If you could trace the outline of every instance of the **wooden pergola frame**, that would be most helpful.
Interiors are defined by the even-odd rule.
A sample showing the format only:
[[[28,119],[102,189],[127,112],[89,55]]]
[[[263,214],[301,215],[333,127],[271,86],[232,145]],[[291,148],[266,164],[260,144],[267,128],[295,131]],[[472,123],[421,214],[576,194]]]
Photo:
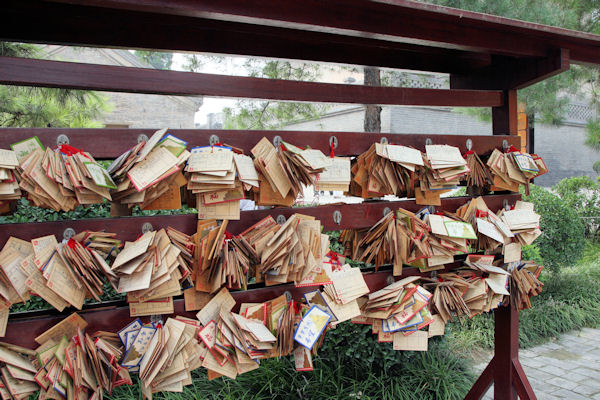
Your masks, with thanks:
[[[337,155],[358,155],[382,137],[423,150],[426,138],[437,144],[445,143],[464,148],[467,139],[473,140],[473,150],[482,156],[505,145],[517,145],[517,90],[569,69],[570,62],[600,65],[600,36],[405,0],[47,0],[4,0],[1,7],[4,23],[0,25],[0,40],[5,41],[187,52],[206,52],[450,73],[450,90],[378,87],[285,81],[16,58],[0,58],[0,80],[1,84],[190,96],[199,95],[318,102],[353,103],[364,104],[492,107],[494,136],[446,135],[407,135],[336,132],[174,130],[174,134],[193,144],[208,144],[210,135],[217,135],[220,140],[248,150],[263,136],[281,138],[327,151],[331,135],[338,139]],[[495,311],[495,355],[466,398],[479,399],[493,382],[495,399],[536,399],[518,360],[518,310],[503,306]],[[68,226],[76,230],[107,228],[125,240],[137,237],[144,222],[157,227],[171,226],[192,233],[195,229],[195,215],[172,216],[119,218],[4,225],[0,233],[1,244],[11,236],[27,239],[48,234],[60,236]],[[36,134],[45,145],[54,146],[59,134],[67,135],[72,145],[89,149],[98,158],[114,158],[133,145],[141,134],[149,135],[153,130],[135,129],[23,129],[0,128],[0,148]],[[368,202],[358,205],[332,205],[302,209],[303,213],[318,216],[326,229],[364,228],[379,220],[385,207],[418,210],[413,200],[393,202]],[[65,315],[57,312],[11,315],[6,341],[29,346],[33,338]],[[128,307],[122,302],[110,302],[85,308],[82,313],[93,329],[107,329],[129,321]],[[288,290],[297,297],[306,289],[282,285],[233,293],[237,301],[263,301]],[[295,211],[289,207],[242,213],[242,220],[229,223],[234,234],[269,214],[288,216]],[[371,290],[385,286],[391,271],[385,268],[365,275]],[[509,193],[485,196],[490,208],[499,208],[506,202],[513,203],[521,196]],[[453,211],[466,202],[468,198],[444,199],[440,208]],[[175,300],[175,312],[186,315],[182,299]],[[339,225],[332,218],[334,210],[343,213]],[[420,274],[416,268],[405,268],[404,275]],[[103,144],[94,149],[93,142]]]

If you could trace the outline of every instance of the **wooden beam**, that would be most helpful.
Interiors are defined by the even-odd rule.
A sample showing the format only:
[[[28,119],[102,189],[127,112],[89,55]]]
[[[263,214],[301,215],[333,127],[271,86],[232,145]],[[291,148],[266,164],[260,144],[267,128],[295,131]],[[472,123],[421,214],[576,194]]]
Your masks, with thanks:
[[[517,135],[518,131],[518,115],[517,90],[506,90],[504,93],[504,105],[500,107],[492,107],[492,131],[494,135]]]
[[[600,63],[600,36],[522,21],[406,0],[383,1],[371,0],[331,0],[324,2],[317,0],[292,1],[272,0],[195,0],[54,0],[56,2],[135,12],[140,14],[151,13],[210,19],[215,21],[243,23],[253,25],[264,25],[282,29],[293,29],[301,31],[330,33],[355,38],[367,37],[390,42],[401,42],[478,52],[524,57],[544,57],[551,48],[569,48],[574,61]]]
[[[2,342],[10,343],[30,348],[35,347],[34,338],[60,321],[76,310],[69,308],[61,313],[56,310],[50,310],[34,312],[26,312],[11,314],[6,332],[6,336],[2,338]],[[129,308],[124,301],[114,301],[90,306],[85,305],[83,310],[78,312],[88,323],[87,332],[92,333],[99,330],[114,332],[133,320],[129,315]],[[275,298],[288,291],[294,300],[301,300],[303,294],[310,291],[314,291],[317,287],[295,287],[292,283],[273,286],[256,288],[243,291],[231,291],[232,295],[236,301],[235,311],[239,311],[240,303],[255,302],[264,302]],[[388,278],[399,279],[400,277],[392,277],[391,268],[385,268],[381,271],[364,273],[365,282],[371,291],[378,290],[388,285]],[[195,319],[196,311],[191,312],[185,311],[184,300],[180,297],[174,300],[174,314]],[[420,275],[429,276],[430,273],[421,273],[417,268],[404,267],[402,277]],[[462,262],[448,265],[448,269],[460,266]],[[143,322],[148,322],[150,317],[142,317]]]
[[[441,72],[463,73],[489,64],[491,55],[421,45],[386,41],[365,37],[353,37],[325,32],[313,32],[277,27],[223,21],[159,13],[137,12],[120,9],[98,8],[31,0],[26,2],[18,0],[6,0],[2,2],[3,22],[0,26],[0,40],[10,41],[115,48],[129,48],[184,52],[201,52],[303,60]]]
[[[364,104],[397,105],[447,106],[462,106],[495,107],[503,104],[501,91],[452,90],[407,88],[335,84],[258,78],[126,67],[20,58],[2,57],[0,61],[0,84],[139,93],[187,96],[207,96],[264,99],[287,101]]]
[[[467,74],[452,74],[450,80],[450,87],[453,89],[494,89],[498,90],[503,89],[522,89],[566,71],[570,68],[569,50],[565,49],[556,49],[550,56],[541,58],[524,58],[494,57],[491,65],[472,71]]]
[[[66,229],[71,228],[78,232],[86,230],[107,230],[116,234],[120,240],[135,240],[141,233],[143,223],[149,223],[156,229],[172,227],[188,234],[196,233],[197,214],[182,215],[135,217],[127,217],[68,220],[52,222],[20,223],[0,225],[0,246],[4,245],[11,235],[26,240],[52,234],[61,240]],[[295,213],[311,215],[320,220],[325,231],[355,228],[364,228],[372,226],[383,217],[383,211],[387,207],[393,210],[402,208],[415,212],[424,207],[416,204],[414,199],[396,201],[370,201],[357,204],[334,204],[310,207],[296,208],[275,208],[253,211],[242,211],[240,220],[234,221],[229,221],[228,230],[233,234],[237,234],[269,215],[276,219],[280,214],[287,218]],[[484,196],[485,201],[489,208],[495,211],[503,207],[503,200],[507,200],[512,205],[521,197],[519,193],[505,195],[494,195]],[[440,210],[453,212],[459,207],[470,201],[470,197],[442,198],[442,205],[436,208]],[[336,224],[333,219],[333,211],[341,211],[342,217],[340,224]]]
[[[502,140],[508,140],[510,145],[519,146],[519,137],[507,136],[473,135],[464,134],[458,135],[439,135],[345,132],[295,131],[180,129],[169,129],[169,133],[188,142],[189,147],[208,145],[210,136],[216,135],[220,141],[243,149],[247,154],[261,138],[266,136],[271,142],[276,135],[289,142],[301,146],[309,146],[329,154],[330,149],[329,138],[335,136],[338,140],[338,146],[335,150],[335,154],[341,156],[352,156],[361,154],[373,144],[385,138],[391,143],[401,144],[425,151],[425,142],[429,137],[433,144],[447,144],[466,150],[466,141],[471,138],[473,151],[480,155],[488,155],[496,148],[502,148]],[[62,134],[67,136],[72,146],[90,151],[96,159],[114,159],[136,144],[140,134],[150,137],[156,129],[118,129],[106,128],[84,129],[74,128],[70,129],[56,128],[0,128],[0,148],[8,149],[10,145],[36,135],[45,146],[55,147],[58,136]],[[90,147],[92,141],[103,145]]]

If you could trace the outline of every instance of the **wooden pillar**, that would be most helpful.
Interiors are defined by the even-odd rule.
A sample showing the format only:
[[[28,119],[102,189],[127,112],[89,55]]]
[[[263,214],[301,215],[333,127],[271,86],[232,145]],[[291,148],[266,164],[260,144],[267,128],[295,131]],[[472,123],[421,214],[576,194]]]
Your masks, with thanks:
[[[504,90],[504,105],[500,107],[492,107],[492,131],[494,135],[517,135],[518,129],[518,118],[517,95],[517,90]]]
[[[512,372],[513,364],[513,360],[518,359],[519,332],[518,323],[519,313],[517,309],[511,305],[497,308],[494,313],[495,317],[495,344],[493,374],[494,388],[494,399],[516,400],[517,396]]]

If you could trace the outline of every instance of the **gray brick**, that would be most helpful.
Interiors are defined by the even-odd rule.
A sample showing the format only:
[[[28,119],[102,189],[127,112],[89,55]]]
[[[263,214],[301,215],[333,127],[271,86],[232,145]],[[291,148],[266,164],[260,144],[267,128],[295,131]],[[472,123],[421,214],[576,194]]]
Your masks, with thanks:
[[[580,384],[574,388],[573,389],[574,392],[587,396],[596,395],[594,394],[600,393],[600,389],[584,384]]]
[[[561,389],[551,394],[552,395],[571,400],[584,400],[589,399],[589,397],[581,395],[565,389]]]
[[[571,390],[580,385],[576,382],[562,378],[563,377],[555,377],[557,376],[549,378],[545,381],[562,389],[564,389]]]

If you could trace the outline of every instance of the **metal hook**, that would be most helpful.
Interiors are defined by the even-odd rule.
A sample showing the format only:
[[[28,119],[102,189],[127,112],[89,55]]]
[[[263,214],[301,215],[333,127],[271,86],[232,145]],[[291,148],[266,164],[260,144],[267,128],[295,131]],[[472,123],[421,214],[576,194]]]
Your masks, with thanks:
[[[209,145],[213,146],[220,142],[219,137],[216,135],[214,134],[209,137]]]
[[[139,134],[137,138],[137,142],[138,144],[142,142],[147,142],[149,140],[148,136],[144,134]]]
[[[387,137],[381,137],[380,142],[382,144],[388,144],[388,140]]]
[[[392,212],[392,211],[389,207],[385,207],[383,210],[383,215],[384,217],[388,215],[388,214]]]
[[[59,145],[70,144],[70,141],[67,135],[63,134],[59,134],[56,140],[56,144]]]
[[[502,142],[502,147],[504,150],[508,150],[509,148],[509,144],[507,140],[505,138]]]
[[[329,144],[330,146],[333,145],[333,148],[336,149],[337,149],[338,145],[338,140],[336,136],[330,136],[329,140]]]
[[[510,209],[509,204],[507,199],[504,199],[503,202],[503,206],[507,212]]]
[[[466,141],[466,147],[469,152],[472,148],[473,144],[472,139],[468,138]]]
[[[76,235],[76,231],[72,228],[69,227],[64,230],[63,235],[64,240],[68,240],[72,238],[72,237]]]
[[[431,138],[430,138],[426,138],[425,143],[426,146],[434,144],[433,143]]]
[[[342,214],[341,211],[337,210],[336,209],[333,213],[333,220],[335,224],[340,225],[341,223],[342,218]]]
[[[285,216],[280,214],[280,215],[277,216],[276,221],[278,224],[283,225],[286,221],[286,220]]]
[[[147,222],[145,222],[144,224],[143,222],[141,229],[143,234],[147,233],[148,232],[153,231],[153,227],[151,223]]]
[[[279,150],[282,140],[281,136],[277,135],[275,137],[274,135],[272,142],[276,149]]]
[[[394,277],[392,276],[394,275],[388,275],[386,279],[386,284],[389,285],[393,284],[395,281]]]

